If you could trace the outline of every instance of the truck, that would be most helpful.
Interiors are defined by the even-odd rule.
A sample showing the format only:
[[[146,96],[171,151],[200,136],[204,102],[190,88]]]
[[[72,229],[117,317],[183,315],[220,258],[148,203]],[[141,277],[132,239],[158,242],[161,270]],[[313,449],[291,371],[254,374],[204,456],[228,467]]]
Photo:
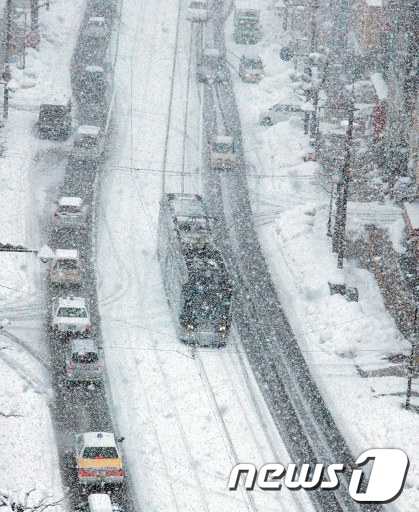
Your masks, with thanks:
[[[61,141],[68,139],[71,133],[72,124],[71,111],[71,98],[66,100],[51,101],[51,103],[44,103],[40,105],[38,121],[37,125],[39,138]]]
[[[240,44],[256,44],[261,39],[260,20],[260,12],[258,0],[235,0],[234,5],[234,31],[233,35],[235,43]]]

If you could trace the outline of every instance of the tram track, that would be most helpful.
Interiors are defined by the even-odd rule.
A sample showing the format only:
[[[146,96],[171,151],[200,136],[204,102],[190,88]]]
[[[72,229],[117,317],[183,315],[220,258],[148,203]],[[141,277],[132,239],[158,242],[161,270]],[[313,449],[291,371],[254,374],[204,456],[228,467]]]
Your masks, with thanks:
[[[298,464],[308,463],[312,466],[317,463],[329,464],[343,462],[348,470],[354,468],[354,460],[341,434],[325,404],[305,362],[279,301],[254,229],[246,181],[246,168],[241,138],[240,119],[231,82],[225,85],[217,85],[217,96],[221,111],[229,114],[223,116],[223,126],[218,129],[235,138],[237,155],[237,170],[233,173],[220,174],[211,170],[207,151],[203,154],[207,164],[203,178],[205,195],[219,221],[217,228],[219,244],[235,280],[236,303],[234,319],[253,370],[256,375],[277,427],[294,462]],[[351,499],[348,492],[348,475],[344,473],[339,490],[327,493],[312,490],[310,494],[316,510],[327,512],[335,511],[379,511],[381,507],[375,504],[358,504]],[[210,91],[207,91],[206,118],[207,139],[215,135],[212,127]],[[224,19],[214,29],[220,51],[225,55]]]

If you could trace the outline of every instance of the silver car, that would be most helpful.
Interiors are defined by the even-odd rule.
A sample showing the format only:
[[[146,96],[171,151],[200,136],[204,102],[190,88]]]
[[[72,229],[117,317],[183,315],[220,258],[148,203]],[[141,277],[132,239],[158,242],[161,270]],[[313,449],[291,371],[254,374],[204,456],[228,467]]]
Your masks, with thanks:
[[[289,119],[292,115],[297,115],[303,118],[304,116],[304,112],[301,106],[297,105],[281,104],[276,104],[267,110],[261,113],[259,118],[260,124],[267,126],[271,126],[276,123],[281,121],[285,121]]]
[[[240,60],[239,71],[239,75],[244,82],[256,83],[260,81],[264,76],[264,69],[263,64],[261,59],[257,54],[250,54],[243,55]]]
[[[53,216],[53,224],[56,229],[65,228],[86,228],[88,208],[81,197],[61,197],[56,203],[56,207]]]
[[[66,373],[67,381],[72,382],[87,382],[100,381],[102,377],[102,364],[97,347],[92,339],[86,338],[84,339],[75,339],[70,341],[66,357]]]

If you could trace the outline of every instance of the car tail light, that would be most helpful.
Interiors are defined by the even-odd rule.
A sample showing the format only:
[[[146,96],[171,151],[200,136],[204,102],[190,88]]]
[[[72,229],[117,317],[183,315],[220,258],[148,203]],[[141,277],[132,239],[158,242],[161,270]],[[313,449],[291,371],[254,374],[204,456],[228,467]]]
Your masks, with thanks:
[[[74,368],[74,366],[70,364],[67,365],[67,370],[73,370]]]
[[[85,331],[88,332],[92,331],[91,330],[91,326],[89,325],[87,326],[86,327]]]
[[[106,470],[106,475],[109,476],[114,476],[123,477],[124,475],[123,470],[121,469],[117,469],[114,468]]]
[[[101,366],[97,366],[96,369],[98,371],[100,371],[102,369]]]
[[[79,469],[78,474],[81,477],[95,476],[96,475],[96,471],[95,470]]]

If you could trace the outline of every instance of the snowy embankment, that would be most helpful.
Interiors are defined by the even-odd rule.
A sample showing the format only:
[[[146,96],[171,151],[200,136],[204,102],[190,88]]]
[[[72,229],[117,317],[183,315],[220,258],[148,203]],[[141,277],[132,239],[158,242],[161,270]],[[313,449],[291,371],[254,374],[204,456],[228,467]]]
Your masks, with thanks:
[[[0,332],[0,412],[12,417],[0,416],[0,480],[2,489],[16,492],[21,494],[33,490],[28,501],[29,505],[37,504],[43,497],[51,497],[50,503],[63,497],[58,459],[49,407],[51,395],[43,325],[45,313],[45,302],[42,265],[33,254],[1,253],[0,278],[0,319],[4,325],[4,330]],[[40,103],[49,101],[50,97],[61,98],[71,94],[69,65],[85,0],[58,0],[51,4],[50,11],[40,10],[41,43],[37,49],[27,49],[25,69],[18,69],[14,63],[11,70],[9,119],[1,130],[1,137],[5,150],[0,162],[1,199],[0,204],[0,243],[20,244],[37,251],[47,239],[46,222],[50,212],[50,201],[63,176],[65,163],[62,152],[62,144],[38,140],[33,133]]]
[[[238,462],[252,461],[259,467],[268,462],[289,460],[263,401],[234,331],[225,350],[202,349],[197,358],[191,348],[178,342],[164,292],[156,252],[156,237],[165,153],[165,145],[179,4],[170,0],[138,2],[134,0],[124,0],[115,77],[117,88],[115,116],[117,128],[114,153],[102,178],[98,224],[97,276],[103,340],[113,408],[121,433],[125,438],[123,449],[140,507],[148,512],[180,510],[184,511],[239,512],[246,510],[281,511],[311,511],[311,505],[307,495],[283,490],[279,493],[227,491],[227,482],[232,467]],[[179,192],[181,188],[179,173],[184,162],[186,192],[201,193],[199,174],[201,137],[199,91],[196,84],[194,52],[196,41],[185,18],[185,3],[182,2],[174,88],[166,165],[166,191]],[[192,67],[188,101],[188,63],[192,53]],[[184,145],[185,108],[188,112],[187,135]]]
[[[398,332],[392,319],[386,310],[377,284],[370,273],[359,268],[354,261],[347,261],[341,273],[336,268],[336,257],[331,252],[331,239],[326,235],[328,218],[329,196],[319,185],[315,177],[317,163],[302,160],[309,150],[308,137],[303,135],[302,121],[294,118],[266,128],[259,124],[259,113],[277,103],[296,104],[301,102],[294,95],[291,81],[292,63],[280,61],[279,50],[285,45],[286,35],[281,32],[281,24],[273,10],[267,10],[272,3],[265,0],[263,4],[263,39],[253,49],[259,53],[265,66],[266,77],[258,84],[245,84],[233,70],[233,79],[242,121],[244,150],[248,168],[248,185],[259,238],[282,303],[306,360],[333,416],[355,457],[368,448],[395,447],[403,449],[410,457],[410,468],[404,492],[389,508],[402,512],[419,510],[417,499],[419,475],[419,416],[402,409],[407,383],[404,369],[390,359],[395,354],[410,355],[410,345]],[[362,225],[373,220],[387,226],[394,220],[395,231],[399,231],[400,213],[394,206],[372,205],[366,209],[364,204],[349,203],[348,232],[362,230]],[[328,281],[343,282],[359,289],[359,302],[348,302],[340,295],[330,296]],[[227,23],[228,61],[238,70],[238,58],[247,47],[236,45],[232,40],[232,16]]]

